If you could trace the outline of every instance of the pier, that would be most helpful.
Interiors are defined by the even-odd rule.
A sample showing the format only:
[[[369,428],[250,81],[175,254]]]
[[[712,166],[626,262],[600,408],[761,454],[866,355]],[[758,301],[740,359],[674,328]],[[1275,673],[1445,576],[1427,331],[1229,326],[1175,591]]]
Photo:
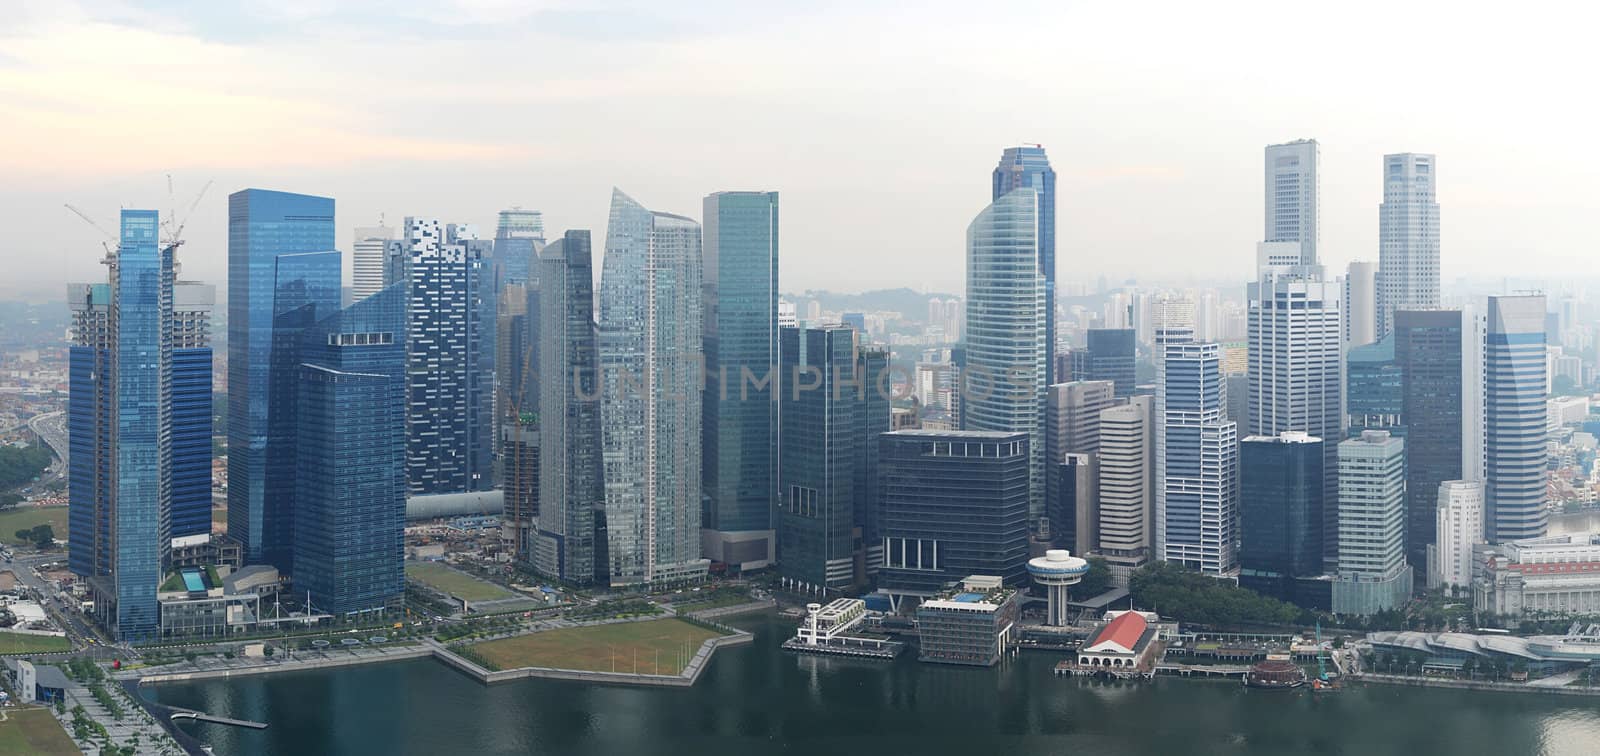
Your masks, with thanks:
[[[268,725],[264,723],[236,719],[208,714],[204,712],[174,707],[165,707],[170,711],[169,718],[174,721],[187,720],[259,730],[266,729]]]

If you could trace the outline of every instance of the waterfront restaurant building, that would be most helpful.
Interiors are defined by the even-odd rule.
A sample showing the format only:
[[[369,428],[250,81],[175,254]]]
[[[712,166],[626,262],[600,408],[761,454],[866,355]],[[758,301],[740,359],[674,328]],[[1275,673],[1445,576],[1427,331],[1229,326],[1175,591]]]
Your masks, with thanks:
[[[920,652],[919,661],[984,666],[991,666],[998,662],[1017,629],[1020,615],[1020,592],[1004,586],[1001,577],[973,575],[966,578],[958,589],[949,590],[921,603],[917,609]]]
[[[1077,662],[1080,667],[1100,667],[1116,669],[1139,668],[1148,660],[1155,646],[1158,630],[1145,614],[1137,611],[1120,612],[1086,643],[1079,650]]]

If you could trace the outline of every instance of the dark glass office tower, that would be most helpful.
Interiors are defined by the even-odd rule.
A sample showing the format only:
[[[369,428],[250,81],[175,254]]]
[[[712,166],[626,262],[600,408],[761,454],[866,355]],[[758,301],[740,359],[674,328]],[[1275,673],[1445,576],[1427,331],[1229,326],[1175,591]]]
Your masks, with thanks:
[[[704,492],[703,541],[705,557],[749,570],[765,565],[775,558],[775,525],[777,494],[778,407],[776,403],[778,350],[777,303],[778,299],[779,209],[777,192],[741,191],[713,193],[704,199],[702,299],[702,328],[706,378],[702,410],[702,487]]]
[[[1018,584],[1024,579],[1028,550],[1029,449],[1027,433],[1011,432],[908,430],[880,434],[878,465],[884,557],[878,583],[881,589],[896,595],[927,596],[949,583],[973,574],[1001,576],[1008,584]]]
[[[1403,380],[1405,372],[1396,358],[1393,335],[1387,335],[1378,341],[1349,349],[1346,356],[1347,414],[1348,437],[1358,437],[1363,430],[1387,430],[1398,436],[1404,436]]]
[[[1240,584],[1279,599],[1301,603],[1310,596],[1297,596],[1297,579],[1320,575],[1323,558],[1324,461],[1323,440],[1297,432],[1285,432],[1277,436],[1251,436],[1240,442]],[[1324,603],[1326,599],[1304,603]]]
[[[1114,393],[1117,398],[1126,398],[1134,393],[1136,378],[1136,334],[1134,329],[1089,329],[1086,334],[1086,357],[1073,360],[1075,372],[1071,379],[1077,381],[1113,381]]]
[[[1063,380],[1054,375],[1056,330],[1055,297],[1056,280],[1055,261],[1055,197],[1056,176],[1041,145],[1026,145],[1005,149],[998,165],[992,175],[992,201],[1018,188],[1031,188],[1037,195],[1037,226],[1038,266],[1045,283],[1045,329],[1046,367],[1045,386]]]
[[[1403,374],[1402,409],[1406,427],[1407,476],[1406,487],[1406,559],[1415,570],[1427,570],[1427,547],[1436,541],[1436,515],[1440,483],[1463,478],[1464,391],[1463,380],[1463,313],[1457,310],[1395,311],[1391,320],[1396,363]]]
[[[173,287],[173,305],[167,327],[171,350],[169,390],[170,465],[168,506],[169,536],[172,545],[181,546],[208,541],[212,528],[211,514],[213,385],[212,380],[213,357],[210,342],[210,318],[215,298],[214,286],[178,281]]]
[[[541,465],[538,525],[529,549],[535,568],[544,575],[580,584],[607,583],[603,513],[598,512],[604,503],[600,418],[599,360],[594,309],[593,269],[589,231],[569,231],[541,252],[540,273],[542,288],[540,331],[540,357],[547,373],[540,381],[540,433]]]
[[[780,329],[781,374],[794,377],[780,397],[779,528],[779,571],[787,587],[816,595],[844,590],[853,584],[854,530],[857,518],[859,471],[866,442],[858,407],[866,398],[860,388],[864,369],[857,352],[858,333],[847,325]]]
[[[391,286],[305,329],[299,377],[296,447],[298,466],[293,541],[296,591],[308,597],[314,609],[339,616],[394,609],[403,602],[406,418],[405,286]]]
[[[297,311],[311,307],[311,314],[336,312],[341,298],[341,267],[334,241],[334,199],[256,189],[246,189],[229,196],[228,287],[228,435],[228,534],[243,545],[246,563],[270,563],[287,569],[289,513],[284,505],[293,500],[294,455],[278,453],[275,449],[293,449],[293,427],[280,421],[294,412],[292,407],[276,409],[272,387],[295,385],[293,353],[299,349],[298,332],[275,338],[280,315],[293,322],[316,321]],[[289,350],[289,354],[274,356],[275,349]]]

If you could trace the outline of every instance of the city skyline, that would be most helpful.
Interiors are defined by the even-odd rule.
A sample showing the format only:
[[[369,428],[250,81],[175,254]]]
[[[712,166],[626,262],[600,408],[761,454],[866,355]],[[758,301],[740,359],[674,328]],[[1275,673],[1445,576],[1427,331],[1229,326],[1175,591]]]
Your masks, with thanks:
[[[767,76],[820,35],[837,32],[837,8],[796,13],[778,40],[761,30],[763,11],[655,10],[672,18],[625,20],[603,8],[562,13],[489,7],[403,10],[396,17],[427,19],[439,26],[428,36],[372,14],[321,15],[310,11],[222,9],[200,18],[64,3],[29,5],[6,33],[0,90],[23,92],[0,138],[36,147],[0,158],[0,169],[22,180],[0,191],[0,219],[38,228],[17,270],[12,283],[92,279],[98,236],[60,206],[181,208],[207,178],[217,182],[192,215],[186,276],[220,280],[225,232],[216,209],[232,189],[261,186],[344,198],[335,240],[347,252],[354,229],[416,213],[463,219],[488,229],[498,211],[512,205],[541,209],[550,228],[601,228],[609,185],[626,185],[666,207],[689,208],[709,190],[746,188],[784,191],[791,207],[783,244],[814,251],[785,261],[782,277],[797,289],[828,285],[827,270],[856,256],[855,238],[883,261],[863,265],[851,282],[861,289],[903,283],[925,290],[959,291],[961,222],[982,207],[987,195],[971,178],[992,168],[997,147],[1043,143],[1058,173],[1057,275],[1207,275],[1238,278],[1249,269],[1238,253],[1256,242],[1261,175],[1249,162],[1264,144],[1316,137],[1322,149],[1321,256],[1330,269],[1377,257],[1382,156],[1408,151],[1438,154],[1451,176],[1439,201],[1453,223],[1445,237],[1441,280],[1498,274],[1505,250],[1515,250],[1529,276],[1558,276],[1597,201],[1571,188],[1595,170],[1589,159],[1518,151],[1521,116],[1494,116],[1467,80],[1519,87],[1492,110],[1549,113],[1539,129],[1549,139],[1586,120],[1569,98],[1549,96],[1570,87],[1562,44],[1543,45],[1515,67],[1497,69],[1452,35],[1403,59],[1464,70],[1422,94],[1423,108],[1387,85],[1389,66],[1359,67],[1348,77],[1331,60],[1283,71],[1261,70],[1252,56],[1218,51],[1255,36],[1260,23],[1187,19],[1217,32],[1206,53],[1222,56],[1211,77],[1175,75],[1161,61],[1185,59],[1201,36],[1162,30],[1149,45],[1156,59],[1146,70],[1114,65],[1126,51],[1086,35],[1078,45],[1025,53],[1048,78],[1086,67],[1102,85],[1072,77],[1023,122],[991,122],[933,105],[913,72],[992,22],[964,18],[953,8],[930,9],[914,37],[872,35],[877,44],[894,44],[907,63],[861,71],[857,52],[810,73]],[[528,130],[508,129],[511,118],[433,120],[372,134],[398,104],[370,60],[403,65],[379,51],[395,37],[428,52],[475,44],[493,72],[463,91],[451,69],[406,71],[415,86],[444,93],[440,111],[503,93],[508,80],[529,85],[502,105],[508,115],[571,107],[571,119],[520,118]],[[707,94],[667,108],[673,129],[622,141],[604,116],[614,94],[644,90],[658,77],[696,81]],[[169,80],[160,89],[199,106],[186,121],[142,116],[155,106],[108,94],[120,81],[169,63],[197,59],[238,75]],[[968,93],[968,111],[981,112],[1036,86],[964,59],[946,85]],[[102,103],[95,123],[118,123],[119,136],[86,124],[70,152],[45,136],[47,125],[77,122],[60,102],[77,96]],[[730,105],[703,105],[721,94],[761,125],[712,144],[682,139],[722,121]],[[761,49],[749,74],[704,75],[703,55]],[[326,61],[284,61],[288,29],[325,36]],[[1073,24],[1125,22],[1126,9],[1040,9],[1042,28],[1059,13]],[[902,175],[918,188],[903,199],[879,198],[870,175]],[[896,18],[889,10],[856,9],[851,34],[871,34]],[[1202,95],[1228,96],[1241,110],[1225,116],[1195,109]],[[573,55],[542,55],[535,70],[508,54],[533,43]],[[904,133],[903,122],[937,118],[942,126],[936,141]],[[1206,112],[1176,139],[1152,125]],[[1464,28],[1503,33],[1504,18],[1452,20]],[[771,136],[805,132],[800,150],[779,149]],[[1265,114],[1248,93],[1284,90]],[[829,94],[812,108],[795,108],[823,83]],[[1150,97],[1105,100],[1100,85]],[[167,200],[162,173],[173,172],[180,198]],[[1258,76],[1242,97],[1227,76]],[[589,50],[584,45],[619,28],[630,32]],[[1330,35],[1360,28],[1322,17]],[[1551,76],[1515,75],[1542,60]],[[127,138],[147,145],[139,151],[115,149]],[[1073,118],[1093,101],[1099,119]],[[284,89],[278,76],[316,85]],[[1397,24],[1421,12],[1391,9]],[[1200,11],[1178,6],[1174,21]]]

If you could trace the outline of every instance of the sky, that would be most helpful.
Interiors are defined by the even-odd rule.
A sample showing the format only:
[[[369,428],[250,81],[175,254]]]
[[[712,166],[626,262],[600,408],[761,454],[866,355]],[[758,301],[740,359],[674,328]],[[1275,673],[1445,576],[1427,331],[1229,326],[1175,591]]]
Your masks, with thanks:
[[[1244,281],[1262,230],[1262,146],[1309,137],[1322,142],[1323,263],[1340,270],[1350,259],[1376,260],[1382,154],[1408,151],[1437,153],[1444,279],[1559,273],[1592,266],[1600,201],[1591,31],[1600,12],[1580,3],[1236,2],[874,3],[870,2],[402,0],[344,2],[0,0],[0,295],[59,299],[67,281],[102,280],[100,233],[63,207],[70,203],[110,230],[120,207],[153,207],[184,219],[183,277],[225,283],[226,194],[252,186],[336,197],[339,247],[348,253],[354,227],[416,214],[493,229],[496,211],[512,206],[543,210],[548,235],[585,227],[601,239],[613,185],[654,209],[700,217],[702,196],[717,190],[769,189],[781,192],[781,284],[783,288],[962,290],[966,225],[989,201],[990,173],[1006,145],[1043,143],[1058,174],[1058,279]]]

